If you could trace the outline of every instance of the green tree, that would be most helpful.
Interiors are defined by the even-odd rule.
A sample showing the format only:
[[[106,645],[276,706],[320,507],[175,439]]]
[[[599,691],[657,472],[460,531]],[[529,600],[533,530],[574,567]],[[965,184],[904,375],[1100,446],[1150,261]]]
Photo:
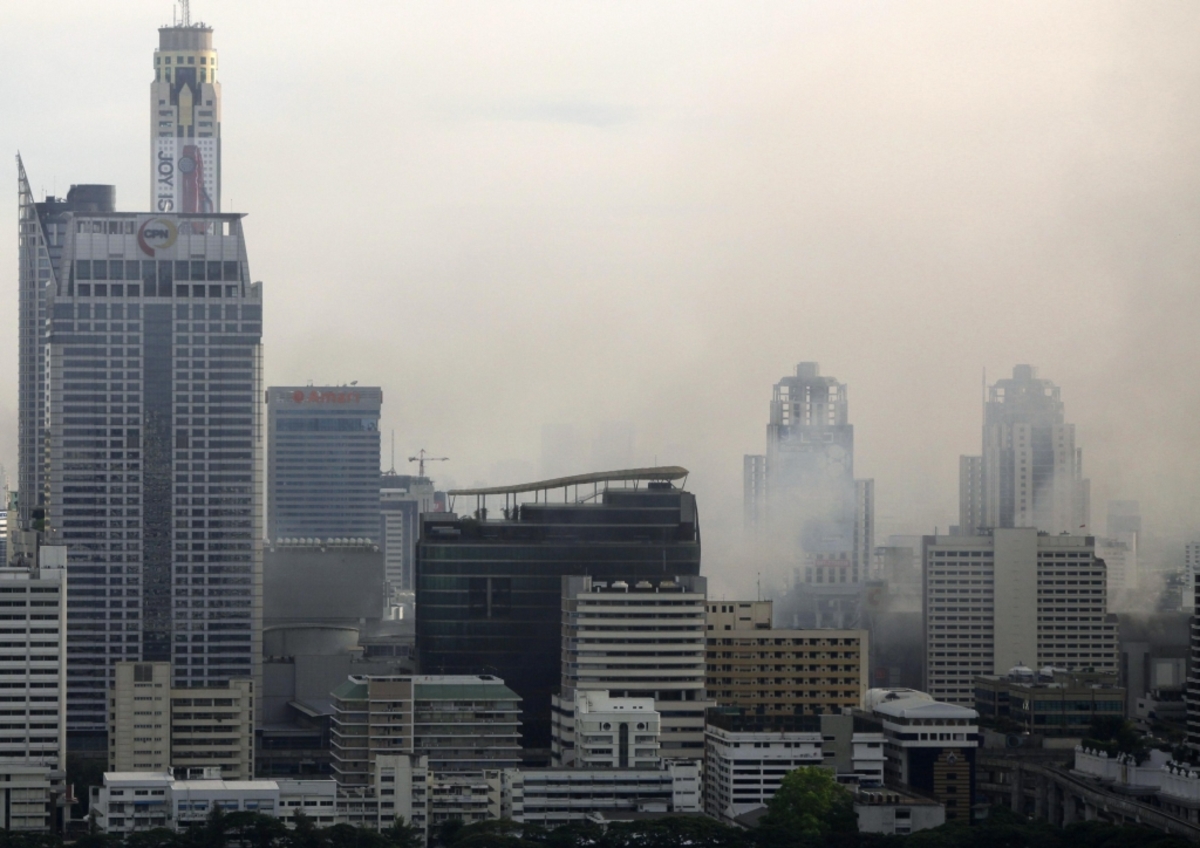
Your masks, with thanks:
[[[381,831],[381,835],[391,848],[424,848],[424,844],[419,830],[405,820],[401,815],[389,826]]]
[[[830,770],[814,766],[796,769],[785,776],[779,789],[768,803],[767,812],[760,824],[760,829],[767,834],[786,835],[793,839],[797,837],[825,837],[832,834],[857,833],[858,826],[851,793],[838,784]]]
[[[329,842],[326,832],[318,828],[310,817],[300,811],[296,811],[293,817],[293,827],[282,840],[282,844],[289,848],[327,848]]]
[[[614,822],[607,827],[602,844],[605,848],[742,848],[751,844],[746,832],[703,816],[671,816],[643,821],[629,822]]]

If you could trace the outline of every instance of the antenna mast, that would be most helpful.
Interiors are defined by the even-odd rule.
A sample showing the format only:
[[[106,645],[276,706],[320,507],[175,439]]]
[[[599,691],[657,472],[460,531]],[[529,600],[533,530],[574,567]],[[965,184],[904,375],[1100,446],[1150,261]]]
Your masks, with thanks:
[[[180,26],[185,27],[191,27],[190,14],[190,0],[178,0],[180,11]]]

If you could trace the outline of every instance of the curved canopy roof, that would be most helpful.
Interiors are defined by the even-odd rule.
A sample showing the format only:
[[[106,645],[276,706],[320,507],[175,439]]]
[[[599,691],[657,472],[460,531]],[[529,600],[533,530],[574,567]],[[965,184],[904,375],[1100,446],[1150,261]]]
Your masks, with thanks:
[[[592,473],[551,479],[515,485],[470,489],[449,490],[448,495],[498,495],[531,492],[580,485],[619,481],[625,482],[644,481],[671,481],[688,477],[689,471],[681,466],[657,466],[651,467]]]

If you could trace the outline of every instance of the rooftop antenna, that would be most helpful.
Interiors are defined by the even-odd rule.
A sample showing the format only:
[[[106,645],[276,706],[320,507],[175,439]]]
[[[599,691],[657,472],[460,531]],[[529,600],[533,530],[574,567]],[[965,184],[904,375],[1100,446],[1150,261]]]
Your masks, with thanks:
[[[395,466],[395,431],[393,427],[391,434],[391,467],[389,473],[394,475],[396,473]]]
[[[180,22],[179,20],[179,25],[183,27],[191,27],[190,14],[190,0],[178,0]]]

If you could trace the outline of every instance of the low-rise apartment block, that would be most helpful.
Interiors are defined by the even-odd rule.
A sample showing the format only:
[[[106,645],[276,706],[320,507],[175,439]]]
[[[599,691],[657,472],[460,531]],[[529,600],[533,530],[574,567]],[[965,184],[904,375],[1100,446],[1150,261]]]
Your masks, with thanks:
[[[116,773],[149,772],[218,768],[223,779],[238,781],[252,780],[254,776],[254,727],[253,682],[249,679],[233,679],[226,686],[186,688],[172,686],[172,663],[117,662],[114,669],[114,686],[110,691],[109,728],[109,771]]]

